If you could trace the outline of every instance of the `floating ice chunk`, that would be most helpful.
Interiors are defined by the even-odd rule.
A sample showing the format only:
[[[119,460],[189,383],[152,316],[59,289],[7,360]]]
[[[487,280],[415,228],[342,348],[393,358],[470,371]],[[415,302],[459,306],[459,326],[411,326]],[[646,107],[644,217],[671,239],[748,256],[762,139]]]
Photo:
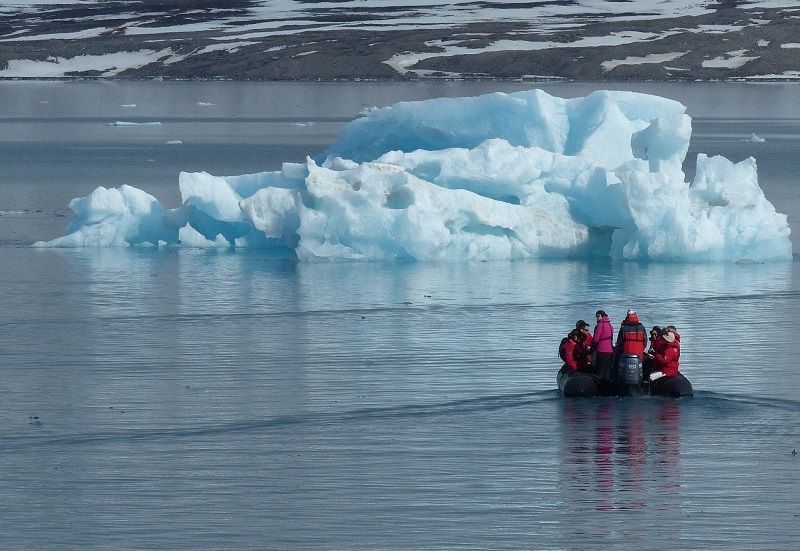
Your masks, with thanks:
[[[209,240],[188,224],[179,229],[178,234],[179,241],[182,246],[193,248],[226,248],[230,246],[229,242],[221,235],[217,235],[214,240]]]
[[[182,145],[183,142],[180,140],[169,140],[165,143],[168,145]]]
[[[747,141],[753,143],[763,143],[766,141],[765,139],[760,137],[756,134],[752,133],[750,137],[747,138],[743,141]]]
[[[279,171],[228,177],[180,173],[181,207],[168,211],[147,194],[137,195],[132,188],[99,191],[70,204],[77,214],[66,236],[38,246],[118,245],[160,242],[192,247],[262,247],[275,255],[303,260],[462,259],[498,259],[605,256],[609,258],[669,261],[768,261],[792,259],[787,218],[776,212],[759,187],[753,158],[736,164],[720,157],[698,156],[695,183],[687,183],[682,167],[691,135],[691,120],[681,103],[641,93],[600,91],[583,98],[561,99],[536,91],[403,103],[364,112],[365,116],[348,124],[328,151],[303,163],[285,163]]]
[[[159,242],[177,243],[177,233],[174,228],[170,228],[165,217],[166,213],[164,207],[153,197],[145,192],[131,186],[123,185],[119,189],[99,187],[88,196],[72,200],[69,205],[76,215],[67,228],[68,235],[48,242],[37,242],[33,246],[74,247],[102,247],[146,243],[157,246]]]

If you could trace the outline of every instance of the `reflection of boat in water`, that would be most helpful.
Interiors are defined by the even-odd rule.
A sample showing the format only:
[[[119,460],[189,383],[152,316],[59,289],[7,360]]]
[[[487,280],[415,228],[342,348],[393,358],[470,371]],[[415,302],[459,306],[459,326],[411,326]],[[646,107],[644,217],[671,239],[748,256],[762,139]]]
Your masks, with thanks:
[[[656,395],[676,398],[693,396],[693,389],[690,381],[681,374],[673,377],[662,377],[651,382],[648,377],[643,376],[641,364],[636,356],[630,356],[626,355],[621,358],[617,365],[614,382],[604,381],[594,374],[585,372],[570,372],[566,365],[559,370],[556,378],[559,390],[566,397],[625,396],[648,395]]]
[[[562,440],[560,452],[559,475],[567,512],[571,518],[598,519],[593,512],[616,512],[624,515],[626,531],[640,549],[658,547],[643,535],[662,534],[654,526],[653,517],[663,519],[663,515],[679,514],[681,504],[685,502],[681,473],[681,411],[688,405],[677,400],[562,400],[560,420]],[[593,548],[601,540],[612,548],[617,534],[612,523],[588,522],[566,522],[562,528],[570,541],[582,548]],[[629,514],[634,510],[642,510],[642,514]]]

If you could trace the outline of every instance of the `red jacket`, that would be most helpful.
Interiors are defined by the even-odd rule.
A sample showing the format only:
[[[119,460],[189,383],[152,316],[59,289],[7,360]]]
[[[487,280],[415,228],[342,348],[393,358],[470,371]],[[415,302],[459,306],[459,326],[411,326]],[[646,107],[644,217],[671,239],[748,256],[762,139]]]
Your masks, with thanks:
[[[578,343],[569,338],[564,345],[564,355],[566,359],[565,362],[571,372],[577,372],[579,367],[578,362],[577,354],[578,348]]]
[[[677,337],[676,340],[670,343],[662,339],[663,344],[661,350],[654,355],[654,359],[656,367],[660,371],[666,376],[673,377],[680,374],[679,369],[680,345]]]
[[[660,335],[655,338],[656,339],[651,339],[651,343],[650,348],[654,354],[657,353],[661,353],[663,350],[665,342],[662,336]]]
[[[635,354],[642,360],[644,353],[648,341],[647,332],[644,326],[639,320],[636,314],[627,315],[621,325],[617,339],[617,352],[620,354]]]
[[[579,340],[575,345],[575,358],[578,365],[578,369],[582,371],[588,371],[591,364],[591,354],[589,346],[591,342],[591,334],[588,337],[581,341]]]

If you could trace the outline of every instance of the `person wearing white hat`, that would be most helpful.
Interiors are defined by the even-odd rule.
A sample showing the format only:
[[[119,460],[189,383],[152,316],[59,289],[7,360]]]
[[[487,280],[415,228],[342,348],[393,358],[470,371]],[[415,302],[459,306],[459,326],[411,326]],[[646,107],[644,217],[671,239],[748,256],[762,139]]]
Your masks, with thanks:
[[[654,381],[664,377],[675,377],[680,375],[679,367],[680,347],[680,341],[675,330],[674,332],[671,325],[664,329],[662,336],[663,344],[654,355],[654,363],[657,370],[650,375],[650,380]]]
[[[617,337],[615,353],[619,356],[624,355],[636,355],[642,362],[648,341],[647,332],[645,326],[641,323],[635,310],[629,309],[621,325]]]

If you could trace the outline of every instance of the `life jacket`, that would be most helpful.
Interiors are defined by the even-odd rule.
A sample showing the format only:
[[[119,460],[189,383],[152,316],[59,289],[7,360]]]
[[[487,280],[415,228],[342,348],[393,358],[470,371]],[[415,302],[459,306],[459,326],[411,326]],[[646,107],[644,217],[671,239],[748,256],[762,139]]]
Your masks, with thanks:
[[[648,341],[647,332],[643,324],[641,324],[635,315],[630,315],[623,321],[618,334],[618,345],[620,354],[634,354],[642,358]]]

